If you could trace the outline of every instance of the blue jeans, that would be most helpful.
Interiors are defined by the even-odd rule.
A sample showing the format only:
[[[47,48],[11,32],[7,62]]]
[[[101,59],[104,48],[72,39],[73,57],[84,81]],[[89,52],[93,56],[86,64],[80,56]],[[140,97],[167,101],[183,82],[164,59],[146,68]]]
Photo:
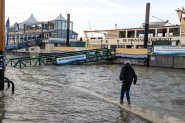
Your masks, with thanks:
[[[129,92],[130,92],[131,83],[127,82],[129,83],[125,83],[123,82],[121,90],[121,93],[120,100],[123,100],[124,98],[124,93],[126,92],[127,101],[130,102],[130,96]]]

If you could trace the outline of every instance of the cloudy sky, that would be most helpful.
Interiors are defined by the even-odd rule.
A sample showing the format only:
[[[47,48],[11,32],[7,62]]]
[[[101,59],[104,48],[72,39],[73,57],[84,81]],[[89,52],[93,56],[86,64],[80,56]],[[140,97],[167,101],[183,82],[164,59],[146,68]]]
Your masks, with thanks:
[[[140,27],[143,22],[144,22],[145,18],[145,11],[146,3],[150,1],[150,21],[160,21],[151,16],[154,16],[163,20],[169,20],[169,22],[175,24],[179,24],[178,17],[175,10],[184,6],[185,6],[184,0],[6,0],[6,6],[5,19],[10,18],[10,24],[12,25],[16,22],[20,23],[27,19],[32,13],[38,21],[46,21],[51,20],[57,17],[61,13],[66,19],[68,12],[71,16],[71,19],[74,23],[74,29],[79,35],[79,37],[84,36],[83,30],[90,30],[90,26],[92,30],[103,29],[111,29],[115,28],[115,24],[117,24],[117,28],[125,28]]]

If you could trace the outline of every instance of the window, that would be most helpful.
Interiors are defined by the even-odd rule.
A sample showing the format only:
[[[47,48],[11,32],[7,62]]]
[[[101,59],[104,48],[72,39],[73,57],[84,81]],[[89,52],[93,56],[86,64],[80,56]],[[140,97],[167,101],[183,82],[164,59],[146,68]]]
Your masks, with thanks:
[[[169,36],[180,36],[180,28],[169,28]]]
[[[52,32],[51,35],[52,38],[57,38],[57,32]]]
[[[148,37],[155,37],[155,29],[150,29],[148,33]]]
[[[126,31],[120,31],[119,34],[119,38],[126,38]]]
[[[67,21],[62,21],[62,27],[65,31],[67,28]]]
[[[135,31],[134,30],[132,31],[128,31],[127,38],[134,38],[135,36]]]
[[[62,21],[58,21],[58,28],[56,29],[62,29]]]
[[[137,30],[137,32],[136,37],[143,38],[144,36],[144,30]]]
[[[112,49],[116,49],[117,47],[117,45],[111,45],[110,48]]]
[[[126,48],[132,48],[133,45],[126,45]]]
[[[118,48],[125,48],[127,46],[123,45],[118,45]]]
[[[167,34],[167,29],[165,28],[163,29],[157,29],[157,37],[165,37]]]

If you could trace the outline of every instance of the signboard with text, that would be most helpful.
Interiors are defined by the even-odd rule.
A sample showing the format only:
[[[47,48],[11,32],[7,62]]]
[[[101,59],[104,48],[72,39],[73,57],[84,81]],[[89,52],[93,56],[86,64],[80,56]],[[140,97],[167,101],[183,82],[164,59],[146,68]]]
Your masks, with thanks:
[[[85,61],[86,59],[86,55],[74,55],[76,56],[71,56],[59,58],[56,59],[56,63],[59,64],[66,64],[71,63],[77,61]]]
[[[185,54],[185,47],[179,47],[165,46],[154,46],[153,53],[156,54]]]

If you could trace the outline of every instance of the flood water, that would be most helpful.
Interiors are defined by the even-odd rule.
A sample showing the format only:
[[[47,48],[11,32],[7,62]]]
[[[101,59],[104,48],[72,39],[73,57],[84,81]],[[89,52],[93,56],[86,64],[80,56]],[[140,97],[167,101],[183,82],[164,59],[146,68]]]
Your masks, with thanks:
[[[34,122],[54,123],[58,122],[73,123],[125,123],[148,123],[148,121],[126,111],[113,104],[88,93],[88,91],[92,91],[104,96],[113,98],[119,102],[121,83],[119,80],[119,75],[122,65],[114,64],[93,64],[89,65],[75,65],[53,66],[33,67],[29,67],[21,69],[11,68],[13,67],[7,67],[6,76],[15,83],[15,93],[12,95],[10,89],[0,92],[0,122],[9,123],[30,123]],[[133,66],[138,76],[138,81],[136,85],[132,85],[131,90],[131,101],[132,103],[155,111],[162,114],[166,114],[185,120],[185,70],[153,67]],[[78,88],[83,88],[87,90],[87,93],[82,91]]]

